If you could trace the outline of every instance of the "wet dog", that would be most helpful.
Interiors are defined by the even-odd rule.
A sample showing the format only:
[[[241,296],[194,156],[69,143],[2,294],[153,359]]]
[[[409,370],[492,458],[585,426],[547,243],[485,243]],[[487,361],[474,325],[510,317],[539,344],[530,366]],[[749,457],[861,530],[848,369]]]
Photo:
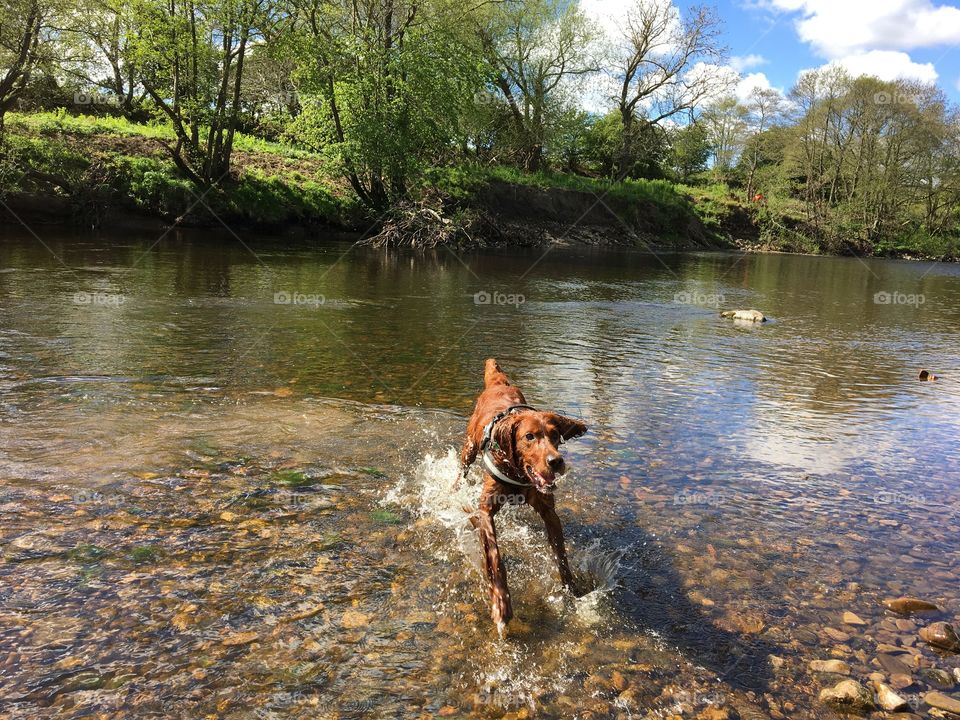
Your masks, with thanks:
[[[498,547],[494,517],[505,503],[524,503],[531,506],[544,520],[548,540],[555,555],[562,584],[574,593],[573,579],[567,559],[562,526],[554,508],[554,491],[557,477],[565,472],[566,466],[558,448],[562,442],[584,434],[587,429],[583,422],[551,412],[538,411],[528,405],[521,391],[511,384],[495,360],[487,359],[485,365],[485,388],[478,398],[467,428],[466,436],[460,456],[460,471],[457,484],[464,478],[471,464],[480,456],[484,471],[482,489],[477,512],[464,508],[470,514],[470,520],[480,537],[485,572],[489,582],[492,618],[501,635],[513,614],[505,570]]]

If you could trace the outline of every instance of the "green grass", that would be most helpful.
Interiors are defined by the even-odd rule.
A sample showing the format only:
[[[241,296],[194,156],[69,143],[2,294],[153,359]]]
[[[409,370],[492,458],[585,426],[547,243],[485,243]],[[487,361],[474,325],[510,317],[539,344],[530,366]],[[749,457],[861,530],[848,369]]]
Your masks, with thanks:
[[[234,180],[224,182],[204,196],[204,205],[197,202],[202,192],[180,173],[171,159],[153,140],[173,140],[173,131],[165,125],[133,123],[118,117],[74,116],[61,111],[27,114],[11,113],[7,115],[7,162],[0,162],[0,195],[11,192],[54,192],[71,198],[79,216],[90,211],[91,204],[127,206],[147,214],[173,219],[191,210],[199,222],[215,223],[206,206],[226,221],[241,220],[255,225],[276,226],[288,223],[320,223],[349,226],[363,213],[355,197],[342,191],[339,183],[328,175],[318,155],[240,134],[236,137],[235,149],[248,154],[235,164]],[[24,167],[65,180],[65,184],[55,188],[23,171]],[[119,146],[103,141],[110,137],[135,138]],[[137,138],[151,141],[143,145]]]
[[[171,141],[176,139],[173,128],[167,123],[135,123],[120,117],[85,115],[73,115],[61,110],[31,113],[8,113],[5,120],[8,129],[26,131],[42,135],[53,135],[65,133],[79,135],[110,135],[124,137],[138,137]],[[313,158],[314,154],[286,144],[268,141],[237,132],[234,139],[234,150],[275,155],[292,158]]]
[[[666,180],[629,179],[621,181],[550,172],[526,173],[518,169],[504,166],[485,167],[463,166],[433,169],[427,174],[426,181],[453,198],[467,201],[487,183],[502,182],[550,190],[555,189],[591,193],[616,212],[619,217],[636,230],[649,233],[665,239],[684,239],[694,218],[704,219],[697,204],[684,192],[684,188]],[[718,223],[704,221],[708,231],[714,230]]]

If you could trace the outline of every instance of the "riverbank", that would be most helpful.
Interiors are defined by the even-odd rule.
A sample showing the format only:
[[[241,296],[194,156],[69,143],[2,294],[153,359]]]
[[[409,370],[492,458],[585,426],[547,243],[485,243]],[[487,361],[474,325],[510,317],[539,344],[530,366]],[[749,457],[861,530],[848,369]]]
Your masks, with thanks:
[[[684,185],[664,180],[612,180],[560,173],[525,173],[509,167],[464,166],[433,168],[413,194],[417,199],[380,215],[364,207],[325,155],[238,134],[230,177],[208,190],[199,189],[178,173],[166,146],[174,137],[168,127],[132,123],[123,119],[49,112],[6,116],[7,152],[0,168],[0,212],[10,222],[108,229],[190,227],[226,227],[260,232],[309,233],[319,229],[349,233],[358,239],[384,245],[485,247],[560,244],[636,246],[654,249],[734,249],[752,252],[789,252],[820,255],[886,256],[913,259],[954,260],[960,255],[955,238],[931,238],[919,230],[895,242],[876,246],[835,236],[810,224],[794,206],[784,199],[746,205],[740,191],[723,184]]]

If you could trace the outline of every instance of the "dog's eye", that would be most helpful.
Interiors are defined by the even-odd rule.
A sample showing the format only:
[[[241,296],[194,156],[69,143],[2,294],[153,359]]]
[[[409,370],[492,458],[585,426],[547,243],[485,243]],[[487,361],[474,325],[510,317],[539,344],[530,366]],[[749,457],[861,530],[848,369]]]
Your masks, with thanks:
[[[529,442],[533,442],[535,439],[535,435],[532,433],[528,433],[525,435],[525,439]]]

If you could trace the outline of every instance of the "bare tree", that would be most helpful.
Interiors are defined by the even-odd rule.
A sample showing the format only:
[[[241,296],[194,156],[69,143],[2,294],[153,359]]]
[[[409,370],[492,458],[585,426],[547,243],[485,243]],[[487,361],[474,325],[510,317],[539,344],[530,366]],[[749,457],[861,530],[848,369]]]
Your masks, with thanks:
[[[748,170],[748,175],[746,187],[746,196],[748,200],[754,196],[754,183],[758,166],[763,148],[764,133],[783,116],[786,108],[785,100],[781,94],[775,90],[768,88],[756,88],[751,92],[746,105],[748,122],[751,127],[753,138],[752,146],[746,159]]]
[[[713,154],[713,172],[722,181],[734,165],[742,150],[747,130],[747,110],[734,96],[728,96],[710,104],[700,115],[700,122],[706,128]]]
[[[625,175],[632,165],[637,123],[655,125],[679,113],[690,111],[716,93],[723,76],[709,72],[702,66],[695,70],[696,63],[714,61],[722,57],[725,50],[719,45],[720,21],[711,9],[699,6],[691,7],[683,17],[670,0],[635,0],[624,21],[623,32],[613,63],[618,89],[615,99],[622,121],[622,139],[619,172]]]

